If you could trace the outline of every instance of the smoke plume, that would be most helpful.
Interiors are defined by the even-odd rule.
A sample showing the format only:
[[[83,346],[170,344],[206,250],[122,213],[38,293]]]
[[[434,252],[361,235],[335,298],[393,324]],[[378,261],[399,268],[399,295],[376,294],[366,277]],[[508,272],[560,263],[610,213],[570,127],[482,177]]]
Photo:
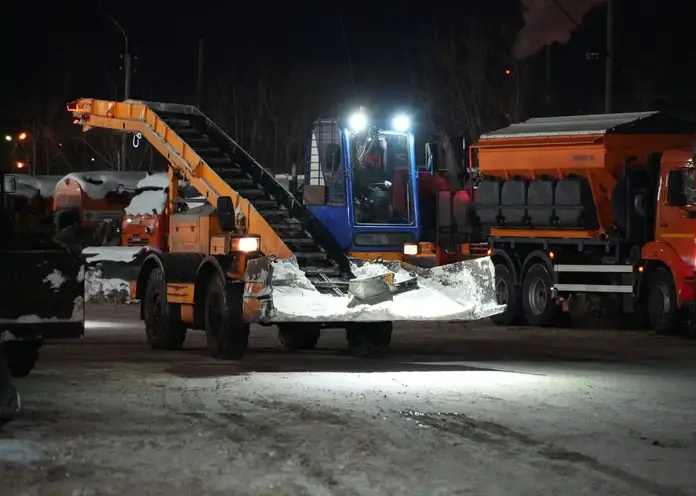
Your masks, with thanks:
[[[596,5],[605,3],[605,0],[549,0],[521,0],[525,24],[518,34],[513,49],[513,55],[519,59],[523,59],[534,54],[543,47],[555,42],[563,44],[569,41],[573,31],[578,27],[568,16],[563,9],[580,25],[585,15]]]

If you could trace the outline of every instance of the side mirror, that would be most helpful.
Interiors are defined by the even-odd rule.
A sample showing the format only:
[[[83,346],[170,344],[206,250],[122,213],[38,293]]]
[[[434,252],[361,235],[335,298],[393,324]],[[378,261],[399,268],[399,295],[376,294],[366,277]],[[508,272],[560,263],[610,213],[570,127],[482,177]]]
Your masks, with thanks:
[[[4,175],[4,192],[7,194],[12,194],[16,193],[17,189],[17,184],[16,179],[14,176],[10,175],[6,175],[5,177]]]
[[[220,229],[223,231],[235,231],[236,229],[235,208],[230,197],[224,196],[226,197],[219,197],[217,201],[217,212]]]
[[[438,170],[438,149],[439,143],[435,142],[430,142],[425,145],[426,170],[428,173],[432,173],[436,170]]]
[[[684,174],[684,170],[673,170],[668,172],[667,183],[667,203],[672,206],[680,207],[687,205],[687,200],[685,192]]]

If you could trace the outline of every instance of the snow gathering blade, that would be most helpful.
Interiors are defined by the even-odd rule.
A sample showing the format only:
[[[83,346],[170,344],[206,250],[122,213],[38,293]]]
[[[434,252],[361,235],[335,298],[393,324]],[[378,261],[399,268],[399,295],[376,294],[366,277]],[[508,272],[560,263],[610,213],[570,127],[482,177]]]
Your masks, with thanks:
[[[352,271],[355,277],[351,280],[327,282],[327,287],[333,291],[321,292],[309,281],[294,259],[274,260],[264,257],[248,263],[245,290],[245,307],[255,307],[255,313],[245,311],[246,319],[265,323],[314,321],[325,322],[418,321],[461,321],[482,319],[502,312],[506,306],[497,304],[494,286],[494,268],[489,256],[430,269],[424,269],[399,262],[380,262],[351,259]]]

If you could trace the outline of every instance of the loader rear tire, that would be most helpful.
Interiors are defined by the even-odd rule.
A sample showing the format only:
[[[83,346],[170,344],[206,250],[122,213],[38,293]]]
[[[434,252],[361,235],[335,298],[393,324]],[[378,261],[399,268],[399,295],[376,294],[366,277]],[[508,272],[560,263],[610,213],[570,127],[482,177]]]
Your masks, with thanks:
[[[166,288],[163,272],[160,268],[156,268],[151,273],[147,283],[144,301],[144,317],[147,340],[150,348],[160,350],[180,350],[183,346],[187,330],[186,325],[181,321],[179,305],[167,303]]]
[[[309,324],[285,324],[278,326],[278,337],[282,345],[289,351],[308,350],[312,350],[316,348],[321,332],[319,326],[313,326]]]
[[[207,291],[205,303],[205,328],[207,345],[214,358],[226,360],[237,360],[243,357],[247,349],[250,329],[250,325],[243,320],[242,308],[243,302],[243,284],[227,284],[220,276],[212,277]]]
[[[393,322],[377,322],[373,323],[361,323],[349,324],[346,328],[346,334],[349,351],[354,357],[366,359],[380,358],[386,355],[390,344],[393,327]]]
[[[497,325],[502,326],[510,326],[524,324],[524,317],[519,289],[509,268],[503,264],[497,264],[495,267],[495,284],[497,303],[506,305],[506,309],[503,313],[492,316],[491,321]]]
[[[34,368],[39,357],[39,350],[41,346],[41,341],[9,341],[4,344],[4,352],[8,368],[12,377],[19,378],[27,377]]]

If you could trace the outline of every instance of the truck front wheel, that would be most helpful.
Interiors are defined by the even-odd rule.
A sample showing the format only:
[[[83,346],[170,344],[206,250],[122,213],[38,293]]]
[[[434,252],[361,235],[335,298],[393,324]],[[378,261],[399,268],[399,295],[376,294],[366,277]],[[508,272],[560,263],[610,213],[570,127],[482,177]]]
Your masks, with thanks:
[[[522,300],[525,316],[530,326],[549,326],[555,324],[559,313],[559,308],[556,303],[551,294],[552,280],[546,265],[541,263],[537,263],[530,268],[524,277],[522,288]]]
[[[211,281],[207,291],[205,303],[205,328],[207,344],[210,351],[215,358],[230,360],[237,360],[243,357],[247,349],[250,329],[250,325],[244,322],[242,313],[243,295],[243,284],[228,284],[219,276],[214,276]]]
[[[508,326],[513,325],[520,324],[523,319],[521,300],[518,287],[516,284],[511,272],[507,266],[502,264],[497,264],[495,267],[495,282],[496,296],[498,304],[505,304],[506,308],[504,312],[491,317],[491,321],[498,325]]]
[[[167,302],[166,286],[163,273],[160,268],[156,268],[151,273],[147,283],[145,297],[143,303],[147,341],[152,349],[173,350],[181,349],[185,340],[187,330],[185,324],[181,321],[180,314],[175,311],[179,308]]]
[[[673,279],[671,274],[667,269],[660,267],[655,270],[651,275],[649,279],[649,283],[647,307],[650,325],[656,332],[664,334],[677,333],[678,313],[676,291]]]

